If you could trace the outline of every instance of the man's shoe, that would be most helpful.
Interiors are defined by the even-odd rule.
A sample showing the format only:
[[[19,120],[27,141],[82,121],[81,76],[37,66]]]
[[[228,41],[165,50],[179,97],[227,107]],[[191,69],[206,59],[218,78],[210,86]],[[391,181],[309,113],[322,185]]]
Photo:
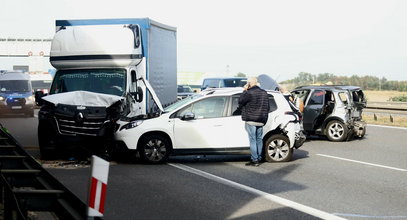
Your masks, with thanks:
[[[261,164],[257,161],[250,161],[245,164],[247,166],[253,166],[257,167]]]
[[[249,166],[254,166],[255,162],[251,161],[248,162],[244,165]]]

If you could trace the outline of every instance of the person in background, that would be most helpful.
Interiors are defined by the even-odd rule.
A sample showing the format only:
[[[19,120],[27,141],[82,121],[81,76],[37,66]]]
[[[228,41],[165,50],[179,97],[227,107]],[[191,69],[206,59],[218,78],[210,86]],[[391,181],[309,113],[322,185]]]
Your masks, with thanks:
[[[241,95],[239,99],[239,107],[242,112],[242,120],[245,121],[245,128],[248,133],[249,138],[251,155],[251,160],[245,166],[259,166],[262,159],[263,145],[263,126],[267,123],[269,110],[269,100],[267,92],[258,86],[257,78],[253,77],[248,78],[247,84],[244,87],[244,91]]]

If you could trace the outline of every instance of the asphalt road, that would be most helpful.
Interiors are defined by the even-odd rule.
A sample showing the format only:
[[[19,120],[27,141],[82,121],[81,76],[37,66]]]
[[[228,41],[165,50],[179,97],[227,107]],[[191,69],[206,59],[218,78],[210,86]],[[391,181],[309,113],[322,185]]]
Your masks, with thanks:
[[[341,143],[334,143],[318,137],[312,137],[298,150],[294,152],[294,160],[287,163],[264,163],[259,167],[247,167],[243,164],[248,160],[249,156],[200,156],[172,157],[167,165],[145,165],[137,161],[131,162],[112,162],[110,168],[106,207],[105,219],[309,219],[342,217],[348,219],[407,219],[407,144],[407,129],[369,126],[365,138]],[[83,200],[86,201],[89,167],[79,166],[59,166],[47,169]],[[23,146],[30,146],[29,150],[35,156],[39,154],[36,150],[36,118],[0,118],[0,122],[16,137]]]

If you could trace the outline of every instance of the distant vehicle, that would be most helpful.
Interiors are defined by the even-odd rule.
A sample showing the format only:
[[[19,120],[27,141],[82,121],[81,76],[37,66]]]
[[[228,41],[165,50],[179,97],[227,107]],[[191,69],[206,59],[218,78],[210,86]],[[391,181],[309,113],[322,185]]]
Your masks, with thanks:
[[[177,90],[177,96],[178,100],[185,98],[194,94],[195,94],[190,86],[186,85],[178,85]]]
[[[27,73],[17,72],[4,72],[0,74],[0,111],[1,115],[6,114],[24,114],[30,117],[34,117],[34,97],[32,92],[32,88],[29,75]]]
[[[222,77],[220,78],[205,78],[203,81],[201,88],[201,90],[205,90],[207,88],[215,88],[234,87],[243,87],[247,82],[247,78],[245,77]]]
[[[362,137],[366,134],[366,124],[362,119],[362,112],[364,107],[366,107],[366,100],[363,92],[360,87],[352,86],[305,86],[297,87],[292,93],[295,99],[299,98],[304,102],[303,121],[304,130],[309,134],[325,135],[330,141],[341,141],[350,140],[353,136]]]
[[[249,142],[238,106],[238,101],[243,89],[239,88],[222,88],[218,89],[207,89],[199,93],[181,100],[165,108],[161,115],[148,119],[141,119],[126,123],[121,122],[115,137],[119,145],[131,150],[138,151],[142,159],[149,163],[162,163],[171,155],[204,154],[234,154],[249,153]],[[293,113],[288,103],[281,93],[274,91],[268,91],[270,103],[270,110],[267,124],[263,127],[263,136],[265,160],[271,162],[285,162],[291,160],[294,148],[299,148],[305,140],[297,115]]]
[[[47,73],[43,73],[39,74],[30,74],[32,88],[34,92],[41,91],[45,94],[45,93],[49,93],[49,90],[51,86],[52,81],[52,77],[51,74]]]

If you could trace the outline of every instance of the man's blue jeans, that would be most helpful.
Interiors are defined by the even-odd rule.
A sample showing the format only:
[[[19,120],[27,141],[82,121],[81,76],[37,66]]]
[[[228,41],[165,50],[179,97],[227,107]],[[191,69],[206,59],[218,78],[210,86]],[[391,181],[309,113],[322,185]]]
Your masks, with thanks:
[[[263,147],[263,139],[262,141],[263,127],[261,126],[255,126],[245,123],[245,128],[248,133],[250,145],[251,156],[251,160],[254,162],[260,162],[261,160],[262,153]]]

